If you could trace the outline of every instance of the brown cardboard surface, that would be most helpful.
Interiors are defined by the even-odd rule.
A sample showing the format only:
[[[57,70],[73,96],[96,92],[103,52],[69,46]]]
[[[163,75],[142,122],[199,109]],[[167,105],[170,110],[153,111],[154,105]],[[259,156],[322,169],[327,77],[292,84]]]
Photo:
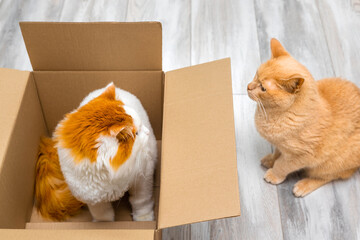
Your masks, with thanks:
[[[40,72],[34,72],[35,79],[43,109],[46,122],[50,133],[52,133],[57,124],[63,117],[67,113],[78,107],[83,98],[89,94],[93,90],[105,87],[108,83],[113,82],[117,86],[132,93],[139,98],[148,114],[157,139],[161,139],[163,98],[163,92],[162,71],[88,71],[84,72],[78,71],[49,71],[42,71]]]
[[[115,211],[115,221],[120,222],[127,222],[132,221],[131,210],[131,206],[128,199],[128,194],[126,194],[121,200],[113,202],[113,207]],[[50,220],[43,218],[37,210],[38,209],[33,205],[31,216],[26,228],[32,228],[27,226],[35,225],[36,226],[41,226],[45,229],[48,228],[52,228],[51,225],[53,223],[58,223],[60,222],[54,222]],[[71,224],[69,225],[60,225],[63,226],[70,226],[73,223],[76,224],[92,222],[92,217],[87,207],[83,207],[78,214],[60,223],[66,223]],[[154,206],[155,218],[156,220],[158,218],[159,198],[159,187],[155,186],[153,190],[154,202],[155,202]],[[41,225],[36,225],[39,223]],[[46,225],[49,224],[49,227]]]
[[[240,210],[236,158],[235,138],[231,79],[230,58],[169,72],[165,74],[164,106],[161,175],[161,181],[158,228],[163,228],[190,223],[220,218],[240,215]]]
[[[157,229],[156,231],[155,229],[155,233],[154,240],[162,240],[162,230],[161,229]]]
[[[0,91],[1,119],[2,123],[0,128],[7,127],[10,129],[1,129],[0,136],[1,141],[7,140],[7,144],[1,145],[0,193],[0,228],[25,228],[25,222],[29,219],[31,207],[33,203],[33,192],[36,155],[37,153],[40,136],[46,134],[46,130],[36,89],[32,75],[18,71],[0,70]],[[11,131],[11,137],[6,136],[9,132],[7,131]]]
[[[129,221],[111,222],[93,222],[89,221],[91,222],[62,222],[40,223],[27,223],[26,225],[26,229],[152,229],[156,229],[156,222],[154,221],[140,222]]]
[[[162,70],[162,34],[161,23],[157,22],[124,23],[114,22],[71,23],[38,22],[21,22],[20,26],[32,66],[34,70],[62,70],[60,71],[72,70]]]
[[[149,229],[141,230],[113,230],[115,229],[107,230],[48,230],[43,229],[39,230],[32,229],[28,230],[20,230],[0,229],[0,239],[23,240],[49,240],[47,239],[56,240],[62,240],[66,239],[73,240],[96,240],[100,239],[105,240],[109,239],[124,240],[154,240],[154,230]]]
[[[128,199],[128,195],[126,194],[121,200],[113,202],[113,206],[115,213],[115,221],[132,221],[131,212],[131,207]],[[92,217],[87,207],[83,207],[78,214],[66,220],[66,222],[78,223],[91,222],[92,222]],[[32,212],[30,220],[30,223],[52,223],[53,221],[43,218],[39,212],[37,210],[36,206],[33,206]]]
[[[30,76],[30,72],[10,69],[0,68],[0,128],[0,168],[6,152],[6,151],[13,129],[26,87]]]

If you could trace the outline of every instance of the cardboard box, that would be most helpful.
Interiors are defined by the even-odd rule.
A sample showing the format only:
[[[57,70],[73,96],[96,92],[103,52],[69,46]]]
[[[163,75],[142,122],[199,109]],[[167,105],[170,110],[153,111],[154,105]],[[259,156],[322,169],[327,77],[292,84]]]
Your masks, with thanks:
[[[157,239],[161,239],[161,229],[179,225],[240,215],[232,93],[230,59],[225,59],[164,73],[162,69],[162,33],[161,24],[157,22],[127,23],[52,23],[24,22],[20,24],[27,49],[34,71],[30,72],[0,68],[0,239]],[[130,212],[130,206],[126,199],[114,204],[116,215],[116,222],[93,223],[89,213],[85,208],[82,213],[66,222],[50,222],[42,219],[34,208],[34,170],[40,135],[51,135],[58,121],[62,119],[64,114],[76,108],[80,102],[90,91],[103,87],[113,80],[116,85],[136,95],[141,101],[147,111],[157,139],[161,155],[157,171],[154,189],[156,222],[132,222]]]

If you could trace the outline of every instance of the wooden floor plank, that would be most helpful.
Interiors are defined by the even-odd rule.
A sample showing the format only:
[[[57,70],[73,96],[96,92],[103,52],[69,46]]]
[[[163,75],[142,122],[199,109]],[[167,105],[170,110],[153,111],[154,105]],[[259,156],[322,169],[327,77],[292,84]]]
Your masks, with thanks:
[[[183,67],[191,66],[190,65],[190,0],[163,1],[161,0],[129,0],[127,15],[126,21],[159,21],[162,23],[163,45],[163,70],[167,71]]]
[[[202,222],[198,223],[195,223],[191,225],[191,232],[190,239],[195,240],[197,239],[202,240],[206,240],[210,239],[210,226],[209,222]]]
[[[344,78],[355,83],[360,88],[360,70],[359,66],[360,58],[360,14],[355,6],[356,1],[336,1],[330,0],[328,1],[318,0],[317,3],[326,37],[336,76]],[[338,181],[334,182],[335,198],[336,202],[342,213],[341,218],[342,219],[341,232],[345,233],[348,239],[360,239],[360,187],[360,175],[359,170],[353,177],[345,181]]]
[[[2,1],[0,8],[0,28],[2,39],[0,37],[0,51],[1,55],[0,62],[1,67],[13,68],[23,70],[32,70],[31,64],[28,57],[18,23],[20,21],[66,21],[70,22],[75,21],[125,21],[127,6],[127,0],[121,1],[114,0],[104,1],[87,0],[79,1],[66,0],[58,1],[45,1],[29,0],[27,1]]]
[[[316,79],[332,76],[334,75],[331,61],[321,23],[315,2],[311,0],[299,1],[277,1],[255,0],[255,8],[261,60],[263,62],[267,61],[270,56],[270,50],[269,43],[271,38],[275,37],[289,50],[291,55],[305,65],[310,71]]]
[[[276,186],[266,183],[263,179],[266,170],[260,166],[260,159],[271,152],[271,146],[258,133],[254,124],[254,116],[256,105],[247,95],[234,95],[234,108],[236,132],[238,168],[240,194],[241,216],[235,219],[228,228],[230,239],[282,239],[282,233],[281,226],[279,205]]]
[[[241,93],[245,94],[247,82],[251,81],[256,71],[256,67],[259,63],[258,46],[256,31],[256,27],[253,2],[252,0],[245,0],[241,1],[233,0],[229,1],[204,0],[200,1],[192,1],[191,16],[192,27],[191,30],[191,63],[192,65],[227,57],[231,57],[232,65],[233,91],[236,94]]]
[[[240,217],[217,220],[196,224],[192,224],[191,233],[191,239],[274,239],[282,239],[282,234],[279,205],[276,187],[268,184],[263,179],[265,169],[260,166],[260,159],[266,154],[271,152],[271,148],[270,144],[260,137],[255,128],[254,123],[254,115],[256,104],[245,95],[234,95],[234,106],[237,154],[240,195],[241,213]]]
[[[13,68],[23,70],[32,70],[31,66],[22,37],[18,23],[22,12],[23,2],[15,1],[2,1],[0,4],[0,56],[0,67],[9,68]],[[28,10],[25,6],[23,10]]]
[[[94,22],[99,21],[125,21],[126,17],[127,11],[128,0],[120,0],[122,1],[114,0],[101,1],[93,0],[79,1],[65,0],[60,14],[60,21],[73,21],[77,22],[92,21]]]
[[[359,66],[360,56],[360,13],[354,10],[350,0],[339,1],[333,0],[318,0],[317,2],[330,53],[336,76],[342,77],[354,82],[360,87],[360,70]]]
[[[188,240],[193,239],[190,234],[191,234],[192,223],[187,225],[180,226],[164,229],[162,231],[162,239],[165,240]],[[200,237],[199,239],[201,239]]]

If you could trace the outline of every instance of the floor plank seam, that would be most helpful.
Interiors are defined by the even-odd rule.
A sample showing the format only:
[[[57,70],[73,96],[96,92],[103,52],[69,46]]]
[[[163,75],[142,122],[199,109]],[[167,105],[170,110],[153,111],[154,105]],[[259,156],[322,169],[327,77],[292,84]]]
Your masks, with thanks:
[[[128,16],[129,8],[130,3],[129,5],[129,2],[130,0],[127,0],[126,10],[125,13],[124,20],[125,22]]]
[[[190,50],[189,48],[190,52],[189,57],[190,58],[189,63],[190,61],[190,66],[192,66],[193,65],[192,60],[192,26],[193,28],[192,19],[192,0],[189,0],[189,16],[190,14],[189,19],[190,17],[189,22],[189,26],[190,24],[189,31],[190,29],[189,33],[190,37],[189,35],[190,41]]]
[[[284,239],[284,227],[282,223],[282,209],[280,205],[279,192],[279,187],[280,186],[276,185],[276,189],[277,195],[276,193],[279,209],[279,215],[280,219],[279,219],[281,227],[282,239]]]
[[[280,203],[278,186],[276,186],[276,195],[278,207],[279,213],[279,218],[278,220],[280,225],[281,231],[281,239],[284,239],[284,227],[282,221],[282,213]],[[255,15],[256,31],[256,37],[258,41],[259,50],[259,54],[260,62],[261,63],[262,56],[261,55],[260,47],[261,45],[259,37],[258,18],[256,7],[256,3],[254,2],[253,6]],[[273,153],[273,147],[269,142],[271,150]]]
[[[316,9],[317,7],[318,14],[320,21],[323,34],[325,38],[327,51],[328,51],[331,62],[331,70],[333,74],[333,76],[336,76],[335,67],[333,59],[333,56],[330,50],[329,43],[328,34],[326,32],[324,25],[324,23],[322,15],[320,11],[321,11],[319,5],[319,0],[316,0],[315,3]]]

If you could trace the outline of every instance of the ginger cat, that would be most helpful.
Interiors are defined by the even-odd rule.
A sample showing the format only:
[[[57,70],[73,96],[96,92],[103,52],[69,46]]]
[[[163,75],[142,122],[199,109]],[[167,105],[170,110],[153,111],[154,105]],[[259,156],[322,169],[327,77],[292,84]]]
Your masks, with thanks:
[[[256,128],[261,135],[276,147],[275,152],[264,157],[260,162],[268,169],[263,179],[272,184],[280,184],[285,180],[288,174],[303,169],[306,177],[295,184],[293,192],[296,197],[303,197],[332,180],[349,178],[360,168],[360,90],[351,82],[337,78],[332,78],[315,81],[309,71],[291,56],[276,39],[271,39],[271,45],[272,58],[260,66],[253,80],[247,87],[249,97],[258,103],[255,115]]]

